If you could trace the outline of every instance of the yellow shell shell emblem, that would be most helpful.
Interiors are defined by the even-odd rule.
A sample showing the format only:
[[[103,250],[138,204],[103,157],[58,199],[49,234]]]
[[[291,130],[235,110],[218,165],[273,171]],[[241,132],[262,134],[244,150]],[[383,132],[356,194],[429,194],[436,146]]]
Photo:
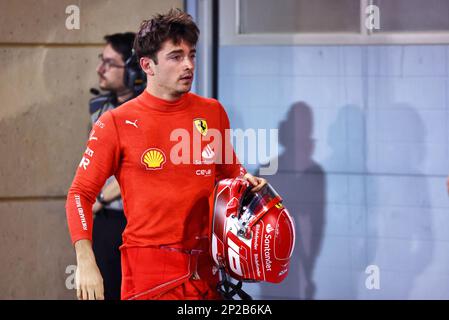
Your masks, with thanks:
[[[206,136],[208,130],[208,126],[206,120],[204,119],[194,119],[194,123],[197,130],[204,136]]]
[[[275,207],[279,209],[283,208],[282,202],[281,204],[280,202],[276,204]]]
[[[142,162],[146,167],[146,169],[152,170],[161,169],[166,160],[165,154],[160,150],[156,148],[152,148],[145,151],[142,156]]]

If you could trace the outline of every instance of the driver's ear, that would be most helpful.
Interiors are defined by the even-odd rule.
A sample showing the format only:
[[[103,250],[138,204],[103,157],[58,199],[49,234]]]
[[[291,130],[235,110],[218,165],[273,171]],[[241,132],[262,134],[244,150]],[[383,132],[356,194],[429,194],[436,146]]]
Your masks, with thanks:
[[[147,57],[142,57],[139,62],[142,69],[146,74],[150,76],[154,76],[155,72],[155,63],[151,58]]]

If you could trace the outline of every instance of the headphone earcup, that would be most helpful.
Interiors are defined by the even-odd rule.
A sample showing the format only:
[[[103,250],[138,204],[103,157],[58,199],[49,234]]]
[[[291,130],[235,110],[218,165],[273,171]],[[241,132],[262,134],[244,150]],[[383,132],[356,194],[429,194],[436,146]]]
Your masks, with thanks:
[[[129,88],[133,90],[137,87],[142,86],[146,80],[146,76],[142,69],[141,71],[140,65],[137,63],[137,59],[134,53],[131,57],[129,57],[125,63],[124,82],[125,85]]]
[[[125,70],[125,76],[124,80],[125,86],[129,88],[129,89],[133,89],[135,84],[135,80],[136,76],[135,75],[136,73],[132,68],[128,67]]]

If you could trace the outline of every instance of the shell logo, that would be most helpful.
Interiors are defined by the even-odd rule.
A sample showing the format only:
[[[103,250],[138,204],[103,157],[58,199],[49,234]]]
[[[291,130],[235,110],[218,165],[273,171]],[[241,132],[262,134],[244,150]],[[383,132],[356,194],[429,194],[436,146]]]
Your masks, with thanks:
[[[147,170],[153,170],[162,169],[164,163],[166,162],[166,158],[164,153],[162,150],[155,148],[150,148],[145,151],[142,156],[141,160],[142,164],[146,167]]]

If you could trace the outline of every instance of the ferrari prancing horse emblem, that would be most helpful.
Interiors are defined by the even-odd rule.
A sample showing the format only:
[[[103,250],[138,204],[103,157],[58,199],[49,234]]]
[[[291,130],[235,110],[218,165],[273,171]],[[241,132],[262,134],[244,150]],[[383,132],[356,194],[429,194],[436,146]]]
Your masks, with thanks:
[[[206,136],[208,129],[207,123],[205,119],[204,119],[196,118],[198,119],[194,119],[194,123],[197,130],[204,136]]]

